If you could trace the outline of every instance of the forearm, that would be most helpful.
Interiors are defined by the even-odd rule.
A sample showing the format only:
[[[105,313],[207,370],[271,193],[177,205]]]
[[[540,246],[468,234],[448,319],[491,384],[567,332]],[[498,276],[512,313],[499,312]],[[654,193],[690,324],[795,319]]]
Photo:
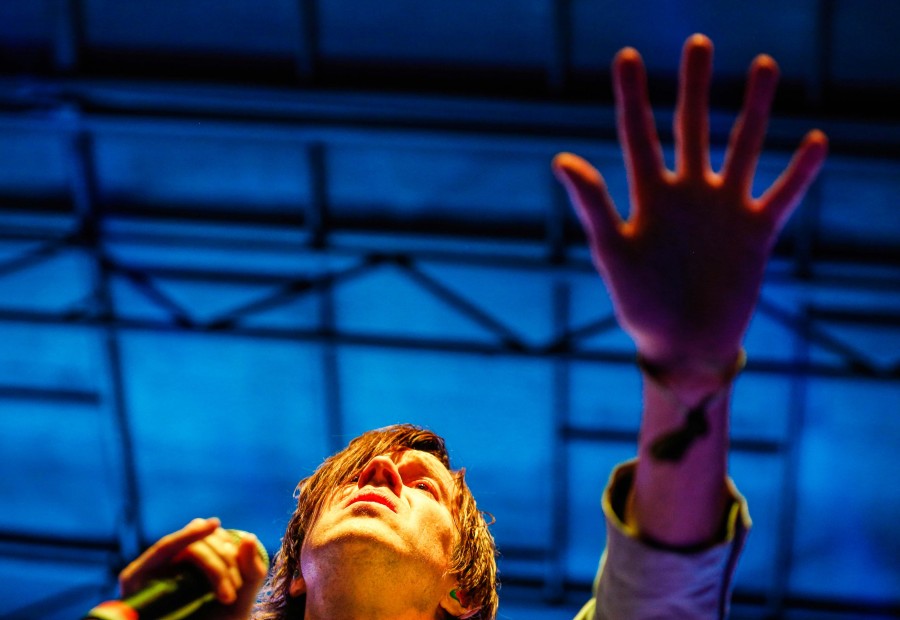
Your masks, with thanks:
[[[626,500],[634,489],[637,461],[632,461],[615,468],[603,496],[603,508],[607,524],[607,545],[594,588],[595,598],[588,602],[578,616],[577,620],[593,620],[681,618],[726,618],[732,581],[736,564],[751,524],[744,500],[730,482],[726,486],[728,497],[727,513],[722,520],[722,531],[715,542],[687,553],[649,544],[637,538],[624,523]]]
[[[676,385],[665,385],[645,373],[643,392],[644,410],[638,450],[639,455],[634,484],[626,512],[626,524],[640,536],[667,546],[688,548],[710,544],[720,536],[724,516],[729,502],[727,489],[728,415],[732,378],[696,383],[689,389],[682,390]],[[685,422],[687,409],[709,395],[713,395],[705,409],[707,432],[692,441],[679,460],[664,460],[653,454],[653,446],[659,439],[679,429]]]
[[[613,62],[613,85],[632,202],[627,220],[620,216],[599,173],[583,159],[563,152],[554,161],[554,171],[565,185],[588,238],[593,259],[610,292],[620,325],[632,338],[642,356],[644,414],[638,448],[638,461],[627,486],[615,493],[613,516],[607,567],[598,594],[597,618],[715,617],[725,616],[731,574],[743,540],[735,524],[737,502],[727,479],[728,419],[732,382],[744,356],[738,353],[758,296],[769,254],[780,230],[821,167],[827,150],[827,138],[818,130],[809,133],[781,177],[758,198],[750,195],[778,73],[776,62],[762,54],[751,64],[744,106],[732,132],[722,169],[713,171],[709,159],[708,88],[712,65],[712,42],[696,34],[684,44],[675,121],[675,171],[666,168],[647,92],[645,67],[636,49],[624,48]],[[711,600],[688,613],[681,600],[710,595]],[[710,558],[711,573],[698,574],[696,559]],[[749,519],[742,509],[739,526],[749,527]]]

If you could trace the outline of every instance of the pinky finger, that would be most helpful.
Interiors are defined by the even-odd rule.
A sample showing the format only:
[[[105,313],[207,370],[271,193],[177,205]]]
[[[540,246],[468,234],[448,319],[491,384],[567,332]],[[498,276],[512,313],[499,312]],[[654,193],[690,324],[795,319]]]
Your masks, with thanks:
[[[771,187],[763,194],[758,203],[761,209],[768,213],[777,231],[782,227],[801,200],[823,165],[828,149],[828,140],[825,134],[819,130],[813,130],[807,134],[787,168]]]
[[[257,538],[251,534],[244,537],[239,544],[238,555],[238,563],[241,571],[248,581],[260,580],[265,577],[268,571],[268,567],[261,553],[260,548]]]
[[[244,578],[242,587],[237,592],[236,606],[242,613],[249,612],[256,600],[258,592],[268,572],[268,567],[259,550],[257,539],[252,534],[243,538],[239,544],[237,559],[238,565]]]

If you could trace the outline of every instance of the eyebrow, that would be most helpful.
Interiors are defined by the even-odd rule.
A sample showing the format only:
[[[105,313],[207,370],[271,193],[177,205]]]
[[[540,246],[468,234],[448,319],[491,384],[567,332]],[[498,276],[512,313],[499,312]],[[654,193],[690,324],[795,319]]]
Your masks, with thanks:
[[[440,464],[440,468],[429,460],[418,455],[411,455],[411,459],[399,467],[413,466],[417,467],[428,473],[431,478],[433,478],[439,487],[444,498],[449,502],[452,497],[451,489],[448,485],[447,479],[443,476],[439,475],[439,472],[447,472],[449,478],[453,478],[449,471]]]

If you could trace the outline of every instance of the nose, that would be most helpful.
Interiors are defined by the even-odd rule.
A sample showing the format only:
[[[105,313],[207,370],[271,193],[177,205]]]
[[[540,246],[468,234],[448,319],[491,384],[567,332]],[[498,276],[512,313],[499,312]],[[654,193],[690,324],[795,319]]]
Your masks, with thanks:
[[[403,483],[399,472],[393,461],[388,457],[383,455],[374,457],[368,462],[359,475],[358,486],[360,489],[367,485],[374,486],[381,486],[386,487],[398,497],[401,495]]]

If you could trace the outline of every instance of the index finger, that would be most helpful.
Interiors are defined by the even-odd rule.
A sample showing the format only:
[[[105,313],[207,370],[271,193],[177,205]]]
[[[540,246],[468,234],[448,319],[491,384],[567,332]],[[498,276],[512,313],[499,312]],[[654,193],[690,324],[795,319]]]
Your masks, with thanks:
[[[664,167],[662,154],[647,90],[645,67],[640,54],[634,48],[625,48],[618,53],[613,64],[613,73],[616,98],[620,142],[624,151],[630,178],[629,181],[633,194],[636,189],[652,187],[662,176]]]
[[[124,585],[141,572],[149,573],[170,564],[177,555],[192,544],[205,538],[214,532],[221,524],[218,518],[202,519],[193,519],[188,525],[181,529],[165,536],[152,545],[140,556],[126,567],[120,574],[119,580],[124,589]]]

